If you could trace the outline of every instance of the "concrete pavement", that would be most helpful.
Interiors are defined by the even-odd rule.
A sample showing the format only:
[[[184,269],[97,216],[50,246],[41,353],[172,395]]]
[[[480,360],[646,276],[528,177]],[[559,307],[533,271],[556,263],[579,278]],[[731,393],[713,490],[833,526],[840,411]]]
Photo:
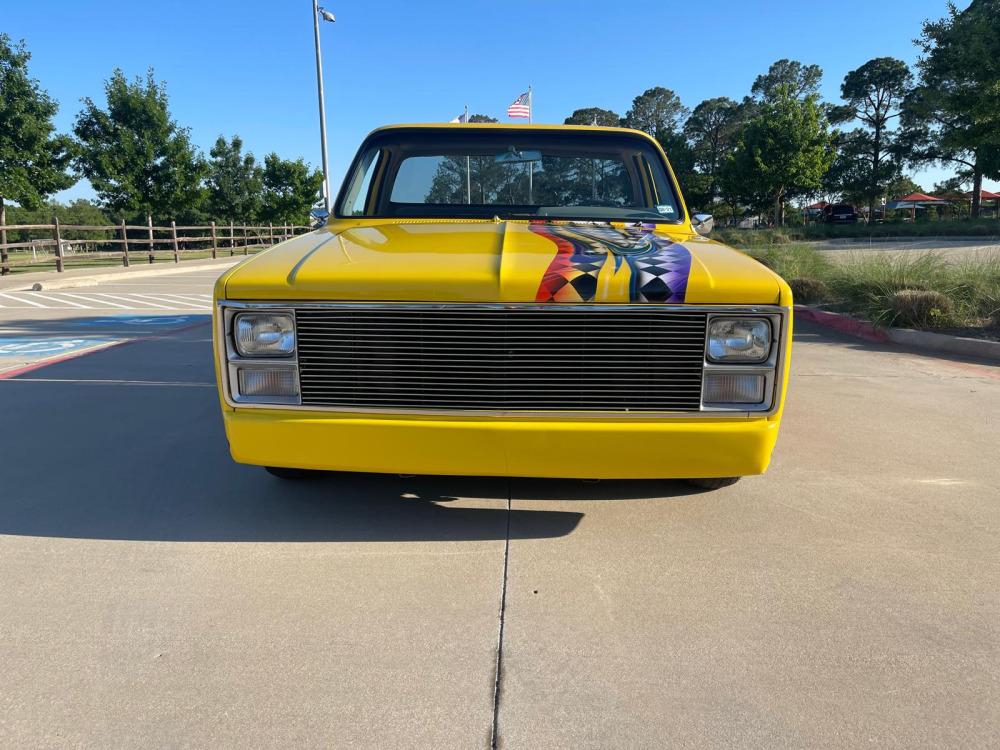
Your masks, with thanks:
[[[500,748],[805,746],[992,747],[1000,742],[1000,545],[1000,465],[1000,368],[910,354],[799,325],[788,409],[772,470],[721,491],[700,494],[676,482],[600,482],[343,475],[308,483],[285,483],[228,459],[212,377],[209,329],[205,310],[0,310],[0,335],[46,338],[81,331],[80,320],[102,317],[93,335],[127,342],[0,380],[0,665],[0,746],[180,746],[489,747],[494,726]],[[182,325],[129,324],[134,316],[192,316]],[[180,293],[203,294],[211,289],[206,278]]]

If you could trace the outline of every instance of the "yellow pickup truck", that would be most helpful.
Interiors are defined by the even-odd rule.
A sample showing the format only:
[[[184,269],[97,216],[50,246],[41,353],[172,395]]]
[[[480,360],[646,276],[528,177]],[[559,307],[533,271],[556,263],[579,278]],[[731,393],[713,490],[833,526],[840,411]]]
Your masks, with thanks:
[[[746,255],[707,238],[712,217],[689,214],[666,156],[656,141],[639,131],[592,126],[397,125],[376,130],[364,140],[324,226],[251,257],[224,274],[215,286],[214,333],[217,379],[232,458],[289,479],[321,471],[599,478],[683,478],[711,489],[766,470],[775,444],[787,385],[791,343],[792,295],[784,280]]]

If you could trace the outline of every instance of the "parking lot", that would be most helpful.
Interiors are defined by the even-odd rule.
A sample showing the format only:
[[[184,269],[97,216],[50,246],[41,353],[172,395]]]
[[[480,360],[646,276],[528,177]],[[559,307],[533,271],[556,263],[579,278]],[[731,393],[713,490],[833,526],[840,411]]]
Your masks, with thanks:
[[[208,313],[213,271],[0,297],[0,452],[0,665],[0,746],[289,746],[475,748],[653,747],[996,747],[1000,742],[1000,461],[1000,367],[918,355],[801,325],[796,328],[791,393],[771,471],[716,492],[697,492],[682,483],[344,475],[290,484],[229,460],[214,386]],[[59,340],[83,340],[72,348],[51,346]]]

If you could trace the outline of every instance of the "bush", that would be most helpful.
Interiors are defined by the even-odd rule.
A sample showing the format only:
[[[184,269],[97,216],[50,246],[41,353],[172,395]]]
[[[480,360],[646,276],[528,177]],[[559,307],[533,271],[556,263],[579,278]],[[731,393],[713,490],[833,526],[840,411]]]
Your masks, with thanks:
[[[804,278],[793,278],[789,282],[795,302],[802,304],[812,304],[824,302],[830,300],[830,292],[828,286],[821,280],[806,277]]]
[[[954,306],[951,299],[938,291],[905,289],[893,293],[888,299],[888,305],[893,317],[890,324],[919,328],[940,326],[949,322],[953,314]]]
[[[827,256],[811,246],[797,244],[745,250],[747,253],[785,279],[807,278],[814,279],[823,279],[831,273],[833,265]]]

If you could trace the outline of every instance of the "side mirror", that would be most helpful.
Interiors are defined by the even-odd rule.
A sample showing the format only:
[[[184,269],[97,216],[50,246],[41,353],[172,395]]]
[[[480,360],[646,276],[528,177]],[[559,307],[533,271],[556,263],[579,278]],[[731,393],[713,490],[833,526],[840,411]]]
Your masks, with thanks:
[[[329,212],[324,208],[314,208],[310,211],[310,215],[316,220],[312,228],[319,228],[327,224],[329,216]]]
[[[696,232],[706,237],[714,228],[714,217],[710,214],[701,213],[692,215],[692,226]]]

